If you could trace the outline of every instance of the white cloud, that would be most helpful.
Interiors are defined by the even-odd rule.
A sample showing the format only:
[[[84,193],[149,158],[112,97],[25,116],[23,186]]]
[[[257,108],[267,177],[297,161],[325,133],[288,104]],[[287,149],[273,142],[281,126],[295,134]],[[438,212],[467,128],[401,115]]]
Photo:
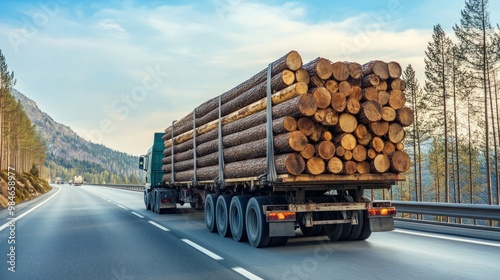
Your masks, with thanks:
[[[110,120],[116,129],[102,138],[102,143],[115,149],[134,154],[143,153],[149,144],[142,139],[152,139],[152,132],[164,130],[174,119],[179,119],[200,104],[247,79],[292,49],[299,51],[306,62],[320,55],[334,60],[350,60],[362,63],[375,59],[399,61],[404,68],[410,62],[417,71],[423,71],[423,55],[432,30],[407,30],[398,33],[389,27],[400,19],[400,15],[377,22],[374,14],[364,14],[338,21],[334,18],[312,21],[305,6],[299,3],[288,3],[281,5],[270,5],[231,0],[224,3],[215,0],[211,13],[191,5],[148,7],[129,4],[107,8],[90,16],[83,16],[81,10],[76,20],[71,18],[71,13],[60,13],[16,54],[11,47],[7,47],[6,55],[10,68],[15,70],[20,91],[42,105],[43,109],[57,120],[79,131],[99,129],[103,120]],[[151,88],[140,102],[128,103],[123,96],[131,96],[137,86],[144,86],[144,79],[149,75],[148,70],[158,68],[165,74],[158,86]],[[5,35],[16,27],[0,26],[0,34]],[[8,45],[4,38],[0,38],[0,45]]]

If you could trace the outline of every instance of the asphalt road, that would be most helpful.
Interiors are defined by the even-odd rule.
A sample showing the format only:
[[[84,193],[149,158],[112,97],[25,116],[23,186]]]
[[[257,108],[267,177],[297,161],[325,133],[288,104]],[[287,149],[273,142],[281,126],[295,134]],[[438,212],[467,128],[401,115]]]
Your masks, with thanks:
[[[208,233],[204,226],[203,211],[197,211],[188,207],[182,207],[172,214],[158,215],[144,209],[142,193],[94,186],[75,186],[63,185],[28,206],[18,205],[16,217],[28,213],[16,222],[14,228],[2,226],[8,222],[6,210],[0,211],[0,252],[0,279],[236,279],[498,279],[500,275],[500,243],[496,242],[403,230],[384,233],[375,233],[366,241],[330,243],[325,237],[294,237],[283,247],[256,249],[245,243],[238,243],[213,233]],[[12,254],[8,242],[15,239],[15,272],[10,271]]]

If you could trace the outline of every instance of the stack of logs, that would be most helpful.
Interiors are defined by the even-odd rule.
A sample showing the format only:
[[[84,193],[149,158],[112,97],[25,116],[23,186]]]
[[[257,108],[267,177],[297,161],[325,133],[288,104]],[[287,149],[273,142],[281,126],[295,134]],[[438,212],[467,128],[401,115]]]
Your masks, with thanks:
[[[362,65],[352,62],[333,62],[324,58],[318,58],[304,65],[298,52],[292,51],[271,64],[272,110],[275,166],[278,174],[334,174],[399,173],[407,171],[410,165],[410,157],[403,151],[404,127],[413,123],[413,111],[405,105],[405,82],[400,79],[401,67],[395,62],[372,61]],[[267,68],[248,80],[221,95],[198,106],[193,112],[166,128],[163,140],[165,145],[163,162],[164,181],[191,181],[196,173],[197,181],[214,180],[219,176],[219,156],[223,158],[224,179],[254,177],[266,172],[267,161],[266,152],[266,108]],[[219,152],[219,132],[222,136],[220,143],[224,149]]]

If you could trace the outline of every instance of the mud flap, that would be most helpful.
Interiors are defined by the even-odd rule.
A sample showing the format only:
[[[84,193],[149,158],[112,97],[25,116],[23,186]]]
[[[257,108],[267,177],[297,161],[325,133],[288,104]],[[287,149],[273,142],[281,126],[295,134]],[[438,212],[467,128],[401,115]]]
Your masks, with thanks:
[[[393,217],[370,217],[369,219],[370,223],[370,227],[372,232],[376,232],[391,231],[395,229]]]
[[[273,223],[269,223],[269,231],[270,237],[276,237],[291,236],[295,236],[295,226],[294,222],[275,222]]]

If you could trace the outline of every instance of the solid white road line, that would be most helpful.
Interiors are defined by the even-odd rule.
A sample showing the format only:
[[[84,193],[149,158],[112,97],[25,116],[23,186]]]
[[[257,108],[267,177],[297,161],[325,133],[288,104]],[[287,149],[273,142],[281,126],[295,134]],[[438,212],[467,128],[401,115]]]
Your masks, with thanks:
[[[212,252],[197,244],[187,239],[182,239],[182,241],[193,247],[203,253],[207,255],[215,260],[223,260],[223,258]]]
[[[445,236],[440,235],[436,235],[425,233],[416,232],[397,229],[395,232],[420,236],[428,237],[447,240],[461,242],[469,243],[473,244],[489,246],[496,247],[500,247],[500,243],[495,243],[483,241],[461,238]]]
[[[116,204],[117,206],[126,210],[130,210],[129,209],[119,204]]]
[[[17,217],[10,220],[6,223],[1,226],[0,227],[0,231],[1,231],[6,228],[13,223],[19,220],[36,209],[44,204],[55,196],[61,189],[60,187],[58,190],[58,191],[48,198],[40,203]]]
[[[261,278],[244,269],[240,267],[234,267],[233,270],[245,277],[251,280],[263,280],[263,278]]]
[[[164,231],[170,231],[170,230],[157,223],[153,221],[148,221],[149,223]]]
[[[131,213],[140,218],[145,218],[145,217],[137,213],[132,211]]]

